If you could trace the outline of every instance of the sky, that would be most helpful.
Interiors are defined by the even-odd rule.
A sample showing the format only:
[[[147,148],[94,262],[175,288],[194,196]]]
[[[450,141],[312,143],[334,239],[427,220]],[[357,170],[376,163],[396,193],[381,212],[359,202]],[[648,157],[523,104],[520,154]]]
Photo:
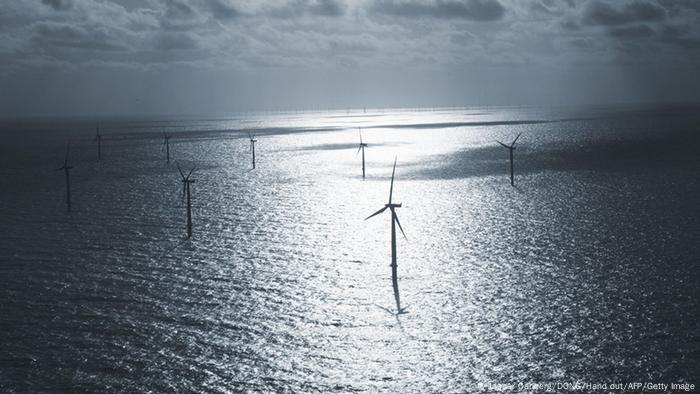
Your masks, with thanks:
[[[666,104],[700,104],[700,0],[329,0],[0,0],[0,117],[43,116],[223,115],[241,111],[498,105],[579,105],[621,103]]]

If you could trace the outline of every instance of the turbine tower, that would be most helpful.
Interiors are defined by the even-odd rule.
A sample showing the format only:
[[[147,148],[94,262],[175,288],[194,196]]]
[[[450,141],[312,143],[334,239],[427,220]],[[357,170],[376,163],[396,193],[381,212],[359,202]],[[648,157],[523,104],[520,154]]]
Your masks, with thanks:
[[[382,213],[388,208],[390,209],[392,218],[391,221],[391,246],[392,260],[391,264],[392,272],[392,282],[397,310],[398,315],[399,314],[407,313],[405,308],[401,308],[397,273],[396,240],[396,224],[398,226],[405,239],[407,239],[395,211],[396,208],[400,208],[403,204],[399,203],[392,203],[393,186],[396,164],[396,157],[393,169],[388,203],[382,208],[365,219],[366,220]]]
[[[360,142],[358,150],[356,154],[356,157],[358,153],[362,152],[362,176],[364,180],[365,178],[365,147],[367,147],[367,143],[363,143],[361,131],[361,128],[357,128],[359,129]]]
[[[163,135],[164,139],[162,147],[162,149],[165,149],[166,153],[166,158],[168,165],[170,162],[170,156],[169,141],[171,137],[171,136],[165,133],[165,131],[163,131]]]
[[[515,144],[518,139],[522,133],[519,133],[510,145],[507,145],[497,140],[496,140],[500,145],[509,150],[510,168],[510,178],[511,186],[514,186],[514,175],[513,156],[513,152],[516,148],[515,149]]]
[[[187,212],[186,210],[187,218],[187,238],[191,238],[192,234],[192,225],[191,204],[191,200],[190,185],[196,181],[189,178],[194,170],[194,165],[187,175],[185,175],[178,164],[177,167],[180,174],[182,178],[183,186],[183,200],[186,195]]]
[[[97,143],[97,147],[98,161],[102,160],[101,159],[101,139],[102,137],[100,133],[99,126],[99,122],[96,127],[96,135],[95,140]]]
[[[64,161],[64,165],[61,167],[56,169],[56,171],[61,171],[62,169],[65,173],[66,181],[66,190],[67,196],[66,198],[67,212],[71,212],[71,201],[70,182],[70,178],[69,171],[74,167],[68,165],[69,152],[70,144],[67,145],[66,153]]]
[[[251,146],[252,160],[252,168],[254,169],[256,168],[255,149],[255,142],[257,142],[257,139],[256,141],[255,136],[249,133],[249,138]]]

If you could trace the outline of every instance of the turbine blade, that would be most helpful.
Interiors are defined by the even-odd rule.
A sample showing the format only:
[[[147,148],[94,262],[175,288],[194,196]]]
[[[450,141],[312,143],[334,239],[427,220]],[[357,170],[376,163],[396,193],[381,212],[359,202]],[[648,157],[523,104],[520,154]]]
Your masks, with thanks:
[[[519,133],[513,141],[511,145],[511,147],[515,145],[516,142],[522,133],[523,132]]]
[[[377,211],[371,215],[364,219],[366,220],[377,215],[382,213],[383,212],[387,209],[386,205],[385,207]]]
[[[361,144],[363,143],[361,131],[361,128],[357,128],[359,129],[360,143]]]
[[[356,158],[357,156],[360,152],[362,148],[361,144],[358,148],[358,151],[356,153]]]
[[[184,174],[179,165],[179,163],[176,163],[177,168],[180,174],[184,181],[185,178],[186,179]]]
[[[395,173],[397,157],[395,157],[395,160],[393,168],[391,182],[389,200],[389,204],[391,204],[393,191],[393,186]]]
[[[394,212],[393,214],[393,218],[396,222],[398,225],[401,232],[406,240],[407,240],[407,238],[401,225],[397,215]]]
[[[497,140],[494,140],[502,146],[506,148],[510,149],[510,146],[507,145]]]
[[[194,170],[195,168],[195,166],[192,167],[192,168],[193,169],[191,169],[186,177],[187,181]]]

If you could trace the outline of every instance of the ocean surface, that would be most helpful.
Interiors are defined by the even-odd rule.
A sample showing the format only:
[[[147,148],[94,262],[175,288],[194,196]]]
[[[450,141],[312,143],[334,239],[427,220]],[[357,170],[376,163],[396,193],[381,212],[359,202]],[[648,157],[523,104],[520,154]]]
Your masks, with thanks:
[[[262,113],[213,118],[127,119],[21,119],[0,121],[0,392],[108,391],[199,392],[492,392],[486,384],[663,382],[700,384],[700,108],[685,107],[648,108],[619,106],[580,109],[513,107]],[[396,315],[390,275],[390,214],[364,219],[387,203],[394,157],[398,157],[393,197],[406,237],[397,239],[399,284],[406,314]],[[192,173],[193,238],[186,239],[186,216],[177,164]],[[63,165],[67,142],[70,146],[72,210],[66,213]],[[510,142],[521,132],[515,151],[515,188],[508,181],[508,151],[494,141]],[[367,179],[362,180],[358,127],[366,144]],[[248,132],[256,134],[256,170],[252,170]],[[94,127],[99,120],[103,159],[98,161]],[[162,132],[170,133],[171,164],[166,163]]]

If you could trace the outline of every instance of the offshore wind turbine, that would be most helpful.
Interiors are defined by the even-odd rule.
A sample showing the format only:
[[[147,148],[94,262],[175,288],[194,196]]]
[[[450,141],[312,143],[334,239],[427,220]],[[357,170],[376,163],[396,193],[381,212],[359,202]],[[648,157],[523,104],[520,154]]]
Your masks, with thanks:
[[[99,126],[99,122],[96,127],[96,133],[95,140],[97,143],[97,147],[98,161],[102,160],[101,159],[101,141],[102,137],[100,133]]]
[[[382,213],[388,208],[391,212],[391,246],[392,260],[391,264],[392,272],[392,282],[397,310],[398,314],[406,313],[406,309],[401,307],[398,283],[397,270],[396,233],[396,224],[398,226],[405,239],[407,239],[395,211],[396,208],[400,208],[403,204],[399,203],[392,203],[393,186],[396,166],[396,157],[393,169],[388,203],[382,208],[366,218],[366,220]]]
[[[518,139],[522,133],[519,133],[510,145],[507,145],[497,140],[496,140],[500,145],[509,150],[510,166],[510,178],[511,186],[514,186],[514,173],[513,156],[513,152],[516,148],[515,149],[515,144]]]
[[[363,143],[361,131],[361,128],[357,128],[359,129],[360,142],[358,150],[356,154],[356,157],[358,153],[362,152],[362,174],[363,180],[365,177],[365,147],[367,147],[367,143]]]
[[[185,175],[178,164],[177,167],[180,174],[182,178],[183,186],[183,200],[186,196],[187,211],[186,209],[187,221],[187,238],[191,238],[192,232],[192,225],[191,204],[191,200],[190,185],[196,181],[189,178],[194,170],[194,165],[187,175]]]
[[[255,135],[249,133],[249,138],[251,146],[252,160],[252,168],[254,169],[256,168],[255,149],[255,143],[258,141],[255,139]]]
[[[70,182],[70,178],[69,171],[74,167],[68,165],[69,152],[70,144],[67,145],[66,153],[64,161],[64,165],[61,167],[56,169],[57,172],[62,170],[65,172],[66,182],[66,198],[67,212],[71,212],[71,201]]]
[[[163,131],[163,135],[164,139],[162,147],[162,149],[165,149],[166,153],[166,158],[168,165],[170,162],[170,156],[169,141],[171,137],[171,136],[165,133],[165,131]]]

